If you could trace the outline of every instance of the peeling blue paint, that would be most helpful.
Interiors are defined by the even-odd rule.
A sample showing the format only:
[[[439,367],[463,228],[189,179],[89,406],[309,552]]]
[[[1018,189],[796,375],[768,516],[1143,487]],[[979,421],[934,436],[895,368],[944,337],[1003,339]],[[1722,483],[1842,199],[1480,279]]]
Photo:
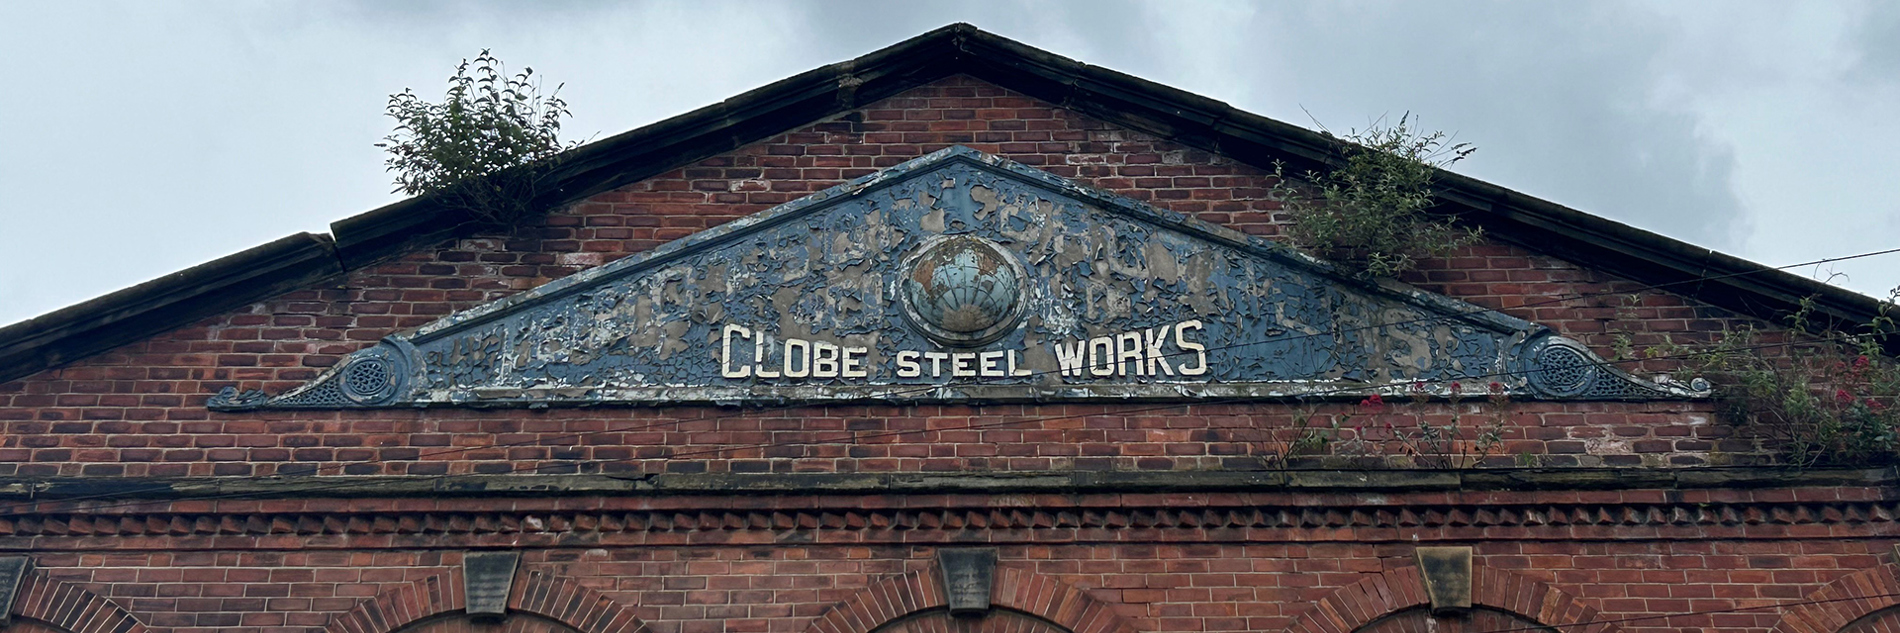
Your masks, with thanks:
[[[1704,391],[1634,379],[1534,324],[1391,282],[1367,283],[1336,274],[1328,265],[1267,241],[1092,189],[968,148],[956,146],[782,206],[422,327],[357,354],[313,382],[278,397],[225,393],[211,404],[222,409],[392,406],[883,400],[905,401],[1226,398],[1377,392],[1462,380],[1501,383],[1514,393],[1538,397],[1636,399],[1703,396]],[[996,245],[1023,270],[1019,325],[993,341],[969,350],[943,346],[907,322],[899,296],[906,258],[931,239],[954,233]],[[1158,327],[1179,337],[1161,362],[1185,368],[1199,359],[1183,340],[1205,348],[1204,373],[1145,376],[1139,360],[1112,377],[1060,372],[1056,345],[1120,336],[1153,345]],[[794,367],[768,339],[862,349],[865,377],[795,378],[758,376]],[[1021,363],[1017,375],[960,378],[940,373],[903,377],[893,364],[904,351],[982,354]],[[753,334],[728,359],[728,323]],[[730,378],[735,366],[755,364],[764,370]],[[1541,379],[1542,361],[1562,366]]]

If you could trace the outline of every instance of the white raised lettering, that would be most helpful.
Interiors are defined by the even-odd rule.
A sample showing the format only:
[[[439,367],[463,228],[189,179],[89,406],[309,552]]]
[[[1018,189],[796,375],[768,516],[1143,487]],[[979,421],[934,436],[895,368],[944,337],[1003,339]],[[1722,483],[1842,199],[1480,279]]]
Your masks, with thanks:
[[[742,365],[735,368],[733,364],[732,341],[735,336],[744,339],[751,339],[751,332],[747,328],[734,324],[726,324],[722,329],[722,342],[721,371],[724,378],[732,379],[749,377],[752,369],[750,365]]]
[[[864,360],[868,353],[868,347],[848,347],[843,348],[842,370],[841,375],[846,378],[859,378],[868,377],[868,370],[864,369],[865,364]]]
[[[778,378],[781,374],[772,370],[768,370],[766,360],[768,356],[767,351],[771,344],[772,336],[761,331],[754,339],[755,345],[755,354],[756,376],[763,378]]]
[[[1115,340],[1111,337],[1099,337],[1088,340],[1090,374],[1097,376],[1110,376],[1115,374],[1114,358],[1115,354]]]
[[[1172,325],[1147,329],[1144,336],[1147,372],[1151,376],[1158,376],[1162,374],[1173,375],[1174,371],[1167,361],[1165,355],[1162,351],[1162,347],[1167,341],[1169,331]]]
[[[979,354],[980,364],[979,374],[984,377],[1003,377],[1007,375],[1002,367],[1002,363],[1006,354],[1002,351],[986,351]]]
[[[812,378],[838,378],[841,358],[841,350],[838,345],[823,341],[812,341],[811,374]]]
[[[1061,342],[1052,343],[1058,362],[1060,373],[1064,376],[1079,376],[1083,374],[1084,363],[1086,355],[1084,342],[1079,340],[1070,345],[1066,345]]]
[[[1008,353],[1008,376],[1031,376],[1033,372],[1026,368],[1019,368],[1018,365],[1019,350],[1010,350]]]
[[[1182,350],[1195,352],[1197,364],[1191,367],[1184,365],[1178,368],[1181,375],[1192,376],[1205,374],[1208,370],[1208,364],[1204,345],[1197,342],[1189,341],[1186,337],[1186,330],[1193,329],[1198,331],[1203,328],[1203,324],[1198,320],[1187,320],[1175,325],[1175,342]]]
[[[1115,369],[1118,376],[1128,376],[1127,363],[1134,362],[1135,369],[1134,374],[1138,376],[1146,375],[1144,364],[1144,350],[1140,332],[1136,331],[1119,333],[1116,337],[1118,349],[1115,360]]]
[[[918,351],[904,350],[897,353],[895,361],[897,367],[896,376],[904,378],[914,378],[921,376],[921,365],[917,362],[921,355]]]
[[[796,338],[786,338],[782,347],[783,356],[783,365],[782,374],[789,378],[804,378],[810,375],[812,367],[811,350],[811,342]]]
[[[931,362],[931,377],[935,378],[942,376],[942,363],[949,358],[949,354],[941,352],[925,352],[924,357]]]
[[[950,355],[952,360],[952,377],[974,377],[977,375],[976,366],[976,353],[953,353]]]

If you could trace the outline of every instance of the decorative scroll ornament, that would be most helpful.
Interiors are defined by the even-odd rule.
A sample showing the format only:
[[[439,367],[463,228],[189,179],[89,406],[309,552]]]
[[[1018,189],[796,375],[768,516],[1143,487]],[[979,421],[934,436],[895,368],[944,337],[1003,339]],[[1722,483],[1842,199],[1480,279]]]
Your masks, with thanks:
[[[1708,383],[1699,377],[1686,384],[1663,378],[1653,381],[1646,381],[1606,363],[1580,343],[1566,338],[1551,335],[1538,338],[1524,345],[1518,355],[1519,361],[1516,373],[1522,376],[1536,395],[1544,399],[1623,400],[1647,400],[1683,397],[1706,397],[1710,391]]]
[[[311,408],[322,409],[372,407],[388,404],[408,385],[409,355],[403,349],[409,346],[404,340],[391,338],[374,347],[353,354],[314,381],[273,398],[256,391],[240,393],[228,387],[212,397],[207,406],[215,410],[238,410],[263,407],[282,408]]]
[[[1001,402],[1359,397],[1373,393],[1448,392],[1453,381],[1493,384],[1515,396],[1549,399],[1632,400],[1706,397],[1706,386],[1642,380],[1614,368],[1579,344],[1525,321],[1390,281],[1359,281],[1283,246],[1097,190],[967,148],[955,147],[433,323],[352,354],[312,382],[275,396],[226,388],[207,405],[216,410],[784,402]]]

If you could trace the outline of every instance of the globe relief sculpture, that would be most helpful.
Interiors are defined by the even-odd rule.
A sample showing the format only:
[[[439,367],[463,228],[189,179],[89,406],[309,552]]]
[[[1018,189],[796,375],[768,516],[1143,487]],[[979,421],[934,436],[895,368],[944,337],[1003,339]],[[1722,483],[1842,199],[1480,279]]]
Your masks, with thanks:
[[[933,340],[946,345],[965,347],[980,346],[997,340],[1014,328],[1022,314],[1023,269],[1010,254],[993,242],[973,236],[955,235],[924,244],[907,260],[899,291],[906,315],[918,330]]]

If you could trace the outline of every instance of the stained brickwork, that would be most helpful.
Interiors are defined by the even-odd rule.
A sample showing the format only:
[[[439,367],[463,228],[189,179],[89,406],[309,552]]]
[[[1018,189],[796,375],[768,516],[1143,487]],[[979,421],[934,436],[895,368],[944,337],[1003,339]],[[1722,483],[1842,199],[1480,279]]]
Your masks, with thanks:
[[[579,633],[573,629],[557,622],[532,616],[520,615],[509,617],[498,623],[476,622],[465,616],[450,616],[405,628],[412,633]]]
[[[1009,612],[1004,612],[975,621],[961,621],[943,612],[931,612],[894,623],[884,630],[890,633],[1066,633],[1062,629],[1033,618]]]
[[[1872,614],[1842,629],[1842,633],[1893,633],[1900,630],[1900,610],[1890,610]]]
[[[1491,633],[1499,631],[1521,631],[1541,633],[1550,633],[1557,630],[1509,613],[1487,609],[1477,609],[1466,615],[1446,617],[1433,617],[1427,608],[1414,608],[1393,613],[1358,630],[1362,633]]]
[[[943,496],[802,498],[520,499],[178,502],[172,520],[159,520],[154,505],[114,505],[79,517],[54,514],[30,536],[18,520],[4,526],[3,548],[34,551],[45,575],[127,607],[149,626],[176,631],[224,630],[382,633],[462,608],[457,567],[467,549],[518,548],[526,553],[512,608],[596,633],[646,626],[655,631],[793,631],[863,633],[876,623],[943,606],[932,561],[937,546],[987,544],[1000,550],[995,604],[1082,631],[1096,617],[1100,631],[1344,631],[1426,602],[1410,554],[1419,543],[1474,546],[1475,602],[1552,625],[1760,606],[1815,596],[1834,601],[1791,614],[1800,618],[1830,618],[1838,626],[1894,603],[1894,568],[1884,563],[1895,510],[1848,501],[1882,499],[1878,489],[1817,488],[1792,491],[1294,495],[1123,495],[1076,498]],[[1783,618],[1781,610],[1763,609],[1619,624],[1624,630],[1660,633],[1690,627],[1766,632]],[[21,594],[28,605],[67,604],[53,593],[33,588]],[[989,508],[950,513],[941,507]]]
[[[1053,544],[1000,545],[998,606],[1078,631],[1349,631],[1420,604],[1408,544],[1307,543],[1205,544],[1155,542],[1117,545]],[[523,573],[556,576],[572,584],[524,583],[517,596],[544,596],[527,613],[555,610],[561,621],[594,622],[606,610],[622,609],[654,631],[867,631],[889,620],[941,607],[926,548],[879,543],[775,546],[770,543],[642,547],[536,544]],[[449,555],[424,548],[375,545],[371,539],[353,539],[302,553],[48,553],[41,557],[61,579],[99,588],[102,597],[127,605],[150,626],[169,631],[272,631],[386,633],[454,610],[417,596],[416,586],[449,582],[450,570],[435,564]],[[1478,604],[1552,625],[1761,605],[1794,600],[1868,565],[1876,558],[1863,544],[1824,539],[1753,543],[1736,539],[1690,542],[1675,539],[1601,543],[1510,541],[1477,544]],[[1769,631],[1782,617],[1775,609],[1573,628],[1641,633],[1689,630]],[[586,586],[612,602],[576,598]],[[1033,595],[1010,596],[1020,582],[1032,582]]]
[[[1866,633],[1893,631],[1900,625],[1900,567],[1889,564],[1870,567],[1864,571],[1837,578],[1809,596],[1812,603],[1789,610],[1774,629],[1777,633],[1824,633],[1838,631],[1845,633]]]
[[[966,145],[1122,195],[1260,236],[1281,235],[1268,170],[1103,122],[960,75],[589,199],[512,234],[455,240],[0,387],[0,476],[13,481],[52,477],[131,478],[405,475],[443,487],[439,496],[346,482],[289,498],[36,500],[25,483],[0,504],[0,549],[34,555],[38,567],[6,633],[622,633],[954,631],[1473,631],[1618,620],[1561,631],[1836,631],[1895,603],[1887,554],[1900,510],[1889,489],[1843,475],[1840,487],[1679,490],[1632,479],[1429,491],[1382,489],[1363,472],[1310,485],[1338,489],[1253,494],[1183,489],[1112,494],[820,493],[449,495],[461,475],[605,473],[624,483],[717,474],[826,473],[986,474],[1217,471],[1282,474],[1302,428],[1341,422],[1334,449],[1358,439],[1369,455],[1398,455],[1418,422],[1476,429],[1497,419],[1479,395],[1459,404],[1270,403],[549,409],[208,413],[204,399],[224,386],[287,390],[379,338],[770,207],[952,144]],[[1640,347],[1747,323],[1725,312],[1498,240],[1426,264],[1409,282],[1549,326],[1612,357],[1619,338]],[[1752,449],[1700,402],[1517,403],[1502,426],[1503,444],[1461,466],[1629,467],[1629,473],[1743,460]],[[1411,563],[1417,544],[1470,545],[1476,553],[1478,613],[1467,620],[1429,623]],[[931,561],[938,546],[974,544],[998,548],[997,615],[963,621],[946,615]],[[469,549],[522,551],[511,616],[498,625],[467,621],[456,569]],[[1801,611],[1757,608],[1813,596],[1845,598]],[[1666,360],[1633,368],[1666,371]]]
[[[114,600],[90,591],[85,585],[62,581],[42,572],[29,575],[17,590],[11,614],[13,621],[6,629],[11,632],[30,633],[145,633],[148,629],[137,617],[127,612]]]
[[[769,471],[793,468],[843,471],[1076,468],[1188,469],[1253,466],[1281,455],[1292,438],[1297,407],[1202,406],[1155,411],[1150,407],[823,407],[744,412],[704,408],[559,412],[481,411],[217,415],[203,409],[204,399],[225,385],[281,392],[310,379],[344,355],[390,334],[791,200],[951,144],[969,145],[1085,184],[1254,234],[1277,237],[1281,223],[1267,170],[1099,122],[973,79],[959,76],[579,203],[514,236],[463,239],[350,274],[329,288],[295,292],[55,370],[0,385],[0,416],[8,437],[0,449],[0,475],[174,476],[299,474],[320,466],[323,474],[436,474],[520,469],[655,472],[671,469]],[[1449,259],[1429,261],[1413,280],[1423,287],[1537,322],[1592,344],[1608,357],[1619,335],[1640,348],[1674,336],[1699,336],[1742,322],[1724,312],[1502,243],[1472,247]],[[1724,460],[1751,447],[1711,420],[1709,405],[1659,403],[1646,405],[1524,404],[1506,427],[1506,444],[1492,451],[1494,465],[1510,465],[1518,454],[1533,455],[1539,465],[1682,466]],[[1344,416],[1383,452],[1400,452],[1390,440],[1418,422],[1449,423],[1453,409],[1435,404],[1372,418],[1350,406],[1321,406],[1318,424]],[[971,428],[981,419],[1050,417],[1063,420]],[[765,443],[790,444],[766,449],[733,448]],[[1644,370],[1668,369],[1664,361],[1650,361]],[[1463,415],[1475,427],[1485,416]]]

